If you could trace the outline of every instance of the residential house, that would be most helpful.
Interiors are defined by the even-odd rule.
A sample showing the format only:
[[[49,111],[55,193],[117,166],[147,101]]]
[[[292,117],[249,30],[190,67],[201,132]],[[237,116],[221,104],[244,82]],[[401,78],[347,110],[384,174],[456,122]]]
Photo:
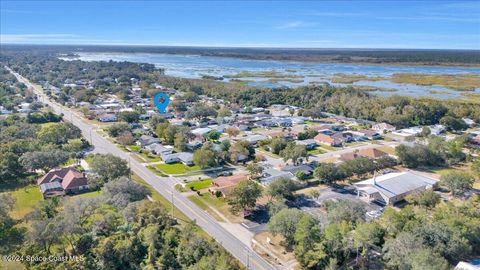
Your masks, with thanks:
[[[326,134],[329,135],[335,139],[341,140],[345,143],[351,142],[354,141],[354,137],[352,133],[348,132],[339,132],[331,134]]]
[[[254,134],[252,134],[242,138],[247,141],[251,144],[256,145],[258,141],[266,140],[269,138],[264,135]]]
[[[388,156],[388,154],[382,151],[375,148],[369,148],[365,149],[362,149],[358,151],[358,153],[360,156],[372,158],[374,159],[386,156]]]
[[[268,185],[277,179],[285,177],[286,178],[293,179],[295,178],[294,174],[288,171],[281,171],[274,168],[266,168],[263,170],[262,177],[258,180],[264,185]]]
[[[385,132],[391,132],[396,130],[396,128],[392,125],[382,122],[384,123],[378,123],[373,125],[372,128],[374,130],[378,132],[384,133]]]
[[[97,117],[98,121],[103,122],[114,122],[118,120],[117,116],[113,113],[104,113],[98,116]]]
[[[398,130],[392,131],[392,134],[395,135],[400,136],[404,138],[413,137],[417,136],[422,132],[422,128],[417,126],[416,127],[412,127]]]
[[[169,153],[160,153],[160,156],[162,160],[165,164],[170,164],[180,162],[180,160],[177,154],[173,153],[167,154]]]
[[[375,130],[361,129],[362,130],[354,131],[349,132],[360,138],[362,138],[372,140],[381,138],[381,135],[376,131]]]
[[[306,140],[300,140],[296,141],[296,144],[300,145],[304,145],[305,146],[307,150],[311,150],[316,148],[318,146],[317,142],[313,139],[308,139]]]
[[[319,133],[318,135],[314,137],[314,139],[317,143],[321,144],[325,144],[331,146],[341,146],[343,143],[343,139],[337,137],[335,138],[331,136],[325,134]]]
[[[147,135],[142,135],[136,142],[137,145],[143,147],[145,147],[152,144],[156,143],[160,143],[160,140],[151,136]]]
[[[392,205],[404,199],[407,195],[429,189],[435,188],[438,184],[438,180],[408,171],[409,172],[396,172],[374,177],[370,179],[355,183],[354,186],[357,191],[358,196],[369,202],[376,202],[387,205]]]
[[[281,170],[285,172],[289,172],[293,174],[294,175],[296,175],[297,172],[303,172],[306,176],[310,176],[313,175],[314,169],[314,168],[310,166],[305,164],[300,164],[302,165],[293,166],[295,165],[289,165],[282,168]]]
[[[266,119],[258,121],[255,124],[255,126],[263,128],[269,128],[276,127],[279,125],[276,122],[271,119]]]
[[[205,136],[205,135],[211,131],[212,131],[212,129],[208,127],[203,127],[205,128],[198,128],[191,130],[191,133],[196,136],[201,137]]]
[[[160,154],[161,157],[164,163],[169,164],[181,162],[185,165],[190,166],[194,165],[193,158],[193,154],[188,152],[180,152],[178,153],[173,153],[167,154],[169,153]]]
[[[235,174],[237,175],[228,176],[224,176],[218,177],[214,180],[212,185],[209,189],[209,190],[212,194],[216,194],[217,192],[221,193],[223,197],[225,197],[229,195],[233,187],[235,187],[239,182],[248,180],[248,176],[245,174]]]
[[[179,152],[181,153],[177,153],[178,157],[183,164],[190,166],[194,165],[193,158],[193,154],[189,152]]]
[[[203,141],[196,139],[192,141],[191,141],[185,145],[188,150],[193,152],[193,151],[202,147],[203,143]]]
[[[341,154],[339,158],[340,161],[345,161],[352,160],[359,157],[366,157],[375,159],[380,157],[387,156],[388,154],[382,151],[375,148],[370,148],[366,149],[363,149],[359,151],[355,151],[347,153]]]
[[[292,124],[296,125],[300,125],[305,123],[305,117],[293,117],[291,118]]]
[[[68,168],[63,168],[49,171],[48,173],[36,180],[39,186],[42,193],[45,198],[49,197],[62,195],[67,194],[79,193],[88,189],[87,179],[84,173],[80,172],[73,168],[67,167]]]
[[[290,139],[294,138],[295,136],[292,132],[285,130],[268,130],[264,132],[263,131],[263,135],[265,135],[271,138],[278,137]]]
[[[154,154],[158,155],[167,154],[171,154],[173,150],[171,147],[167,147],[159,143],[152,143],[154,144],[147,145],[145,148]]]
[[[285,127],[291,127],[292,125],[292,120],[289,118],[273,118],[272,121],[276,126]]]

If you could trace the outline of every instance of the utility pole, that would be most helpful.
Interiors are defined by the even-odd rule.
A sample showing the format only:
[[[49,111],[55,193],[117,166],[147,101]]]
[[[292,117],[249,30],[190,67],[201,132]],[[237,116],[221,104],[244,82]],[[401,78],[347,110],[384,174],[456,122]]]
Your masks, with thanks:
[[[247,256],[247,265],[246,265],[248,270],[249,268],[250,270],[250,264],[249,266],[250,260],[250,252],[248,248],[245,248]]]

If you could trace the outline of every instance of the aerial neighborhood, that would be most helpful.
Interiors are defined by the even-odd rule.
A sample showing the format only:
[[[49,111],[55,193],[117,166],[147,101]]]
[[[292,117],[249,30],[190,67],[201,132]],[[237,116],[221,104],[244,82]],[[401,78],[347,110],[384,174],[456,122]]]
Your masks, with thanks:
[[[50,206],[62,199],[70,210],[76,202],[92,203],[86,199],[99,198],[119,211],[131,203],[145,199],[145,204],[157,200],[167,209],[171,203],[171,218],[178,218],[179,198],[195,205],[197,212],[210,217],[272,265],[317,265],[320,269],[328,263],[342,265],[353,264],[356,260],[371,261],[380,251],[390,254],[388,249],[372,248],[383,245],[383,241],[360,245],[357,241],[396,234],[408,229],[402,223],[416,224],[422,219],[437,218],[412,212],[414,208],[432,210],[437,206],[454,208],[457,202],[478,206],[480,163],[480,115],[473,113],[459,117],[440,107],[441,114],[436,121],[417,119],[410,115],[386,113],[377,117],[367,117],[333,108],[297,104],[291,105],[286,101],[257,103],[261,95],[247,89],[254,98],[223,95],[222,89],[211,92],[192,81],[174,83],[162,77],[164,71],[149,65],[132,64],[124,69],[136,70],[140,75],[131,77],[113,72],[101,77],[66,72],[53,81],[42,77],[29,84],[32,70],[23,70],[20,64],[11,62],[12,69],[2,68],[3,83],[14,93],[0,108],[1,140],[7,144],[2,157],[13,159],[2,168],[2,177],[29,179],[29,192],[38,193],[37,202]],[[325,259],[315,259],[298,250],[320,248],[308,242],[308,237],[296,228],[322,230],[326,235],[313,239],[325,249],[329,240],[342,247],[341,255],[325,250]],[[160,92],[169,94],[170,102],[165,112],[158,112],[152,97]],[[462,243],[466,245],[479,243],[471,226],[464,230]],[[31,148],[18,148],[10,143],[16,137],[29,142]],[[104,206],[92,217],[120,215]],[[93,225],[103,233],[112,221],[94,220]],[[362,252],[352,257],[348,241],[353,241]],[[476,249],[468,247],[469,253],[458,258],[467,261]],[[326,85],[304,91],[332,91]],[[357,236],[361,228],[376,236]],[[85,62],[82,70],[93,69],[95,64]],[[450,264],[456,264],[459,259],[445,255]],[[415,100],[409,100],[414,108],[421,107]],[[128,231],[128,222],[117,227]],[[388,245],[395,245],[395,238],[389,238]],[[421,106],[444,106],[430,103]],[[23,168],[16,175],[14,168]],[[333,238],[327,233],[338,232]],[[149,211],[146,206],[137,211]]]

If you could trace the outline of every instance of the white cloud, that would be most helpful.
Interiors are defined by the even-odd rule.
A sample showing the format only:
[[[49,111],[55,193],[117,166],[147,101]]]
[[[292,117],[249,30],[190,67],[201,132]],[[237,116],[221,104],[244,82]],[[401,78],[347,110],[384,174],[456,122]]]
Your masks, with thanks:
[[[290,21],[292,22],[288,22],[281,25],[276,26],[275,29],[291,29],[307,27],[316,25],[313,23],[309,23],[301,21]]]

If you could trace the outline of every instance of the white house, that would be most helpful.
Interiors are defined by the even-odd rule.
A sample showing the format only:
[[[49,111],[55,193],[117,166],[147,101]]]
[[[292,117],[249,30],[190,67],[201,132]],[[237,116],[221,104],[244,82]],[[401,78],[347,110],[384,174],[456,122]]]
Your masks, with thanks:
[[[396,128],[394,126],[387,123],[378,123],[373,125],[372,124],[372,129],[378,132],[385,132],[383,131],[391,132],[396,130]]]
[[[262,178],[261,176],[260,180],[263,185],[268,185],[274,181],[280,178],[286,178],[293,179],[295,178],[294,174],[288,171],[281,171],[274,168],[265,168],[263,171]]]
[[[211,131],[212,131],[212,129],[208,127],[203,127],[205,128],[197,128],[192,130],[191,133],[195,135],[196,136],[204,136]]]

